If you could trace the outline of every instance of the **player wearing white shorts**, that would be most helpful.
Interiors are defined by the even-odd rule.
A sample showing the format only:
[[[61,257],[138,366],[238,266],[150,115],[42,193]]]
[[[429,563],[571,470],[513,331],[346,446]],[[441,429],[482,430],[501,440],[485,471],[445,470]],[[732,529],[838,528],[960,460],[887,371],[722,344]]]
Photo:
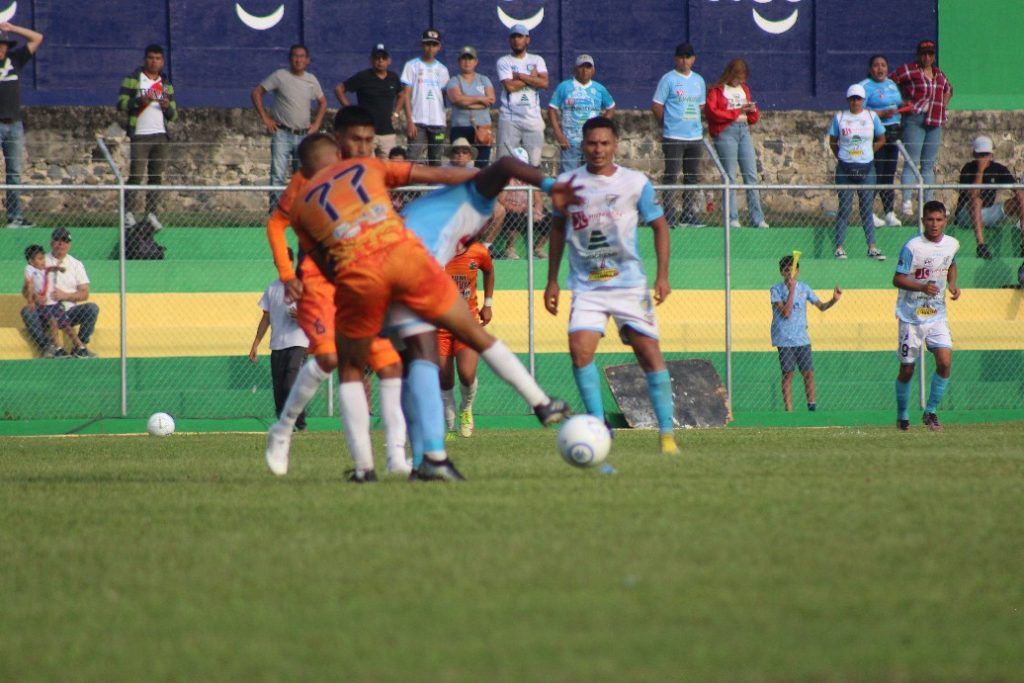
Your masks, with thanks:
[[[545,308],[557,315],[560,291],[558,277],[562,253],[569,244],[569,286],[573,292],[568,333],[575,380],[588,413],[605,420],[599,373],[593,359],[609,318],[614,318],[621,340],[632,347],[647,380],[649,394],[659,426],[662,453],[679,453],[673,434],[673,404],[671,380],[660,350],[654,303],[661,304],[671,291],[668,280],[669,228],[649,180],[642,173],[618,166],[614,161],[618,138],[616,125],[607,117],[595,117],[584,123],[582,148],[587,165],[562,175],[557,180],[581,186],[577,192],[581,200],[554,216],[551,229],[548,280],[544,295]],[[653,303],[638,246],[638,225],[641,218],[653,228],[657,267]]]
[[[928,201],[923,208],[924,233],[911,239],[902,247],[892,284],[899,289],[895,313],[900,323],[897,355],[901,364],[896,382],[897,426],[900,431],[909,431],[909,400],[915,365],[923,346],[934,355],[936,368],[931,380],[929,395],[923,418],[923,423],[935,432],[943,429],[935,412],[948,386],[952,357],[952,343],[946,311],[945,294],[948,288],[952,301],[959,298],[955,257],[960,245],[957,239],[944,234],[947,219],[945,206],[939,201]]]

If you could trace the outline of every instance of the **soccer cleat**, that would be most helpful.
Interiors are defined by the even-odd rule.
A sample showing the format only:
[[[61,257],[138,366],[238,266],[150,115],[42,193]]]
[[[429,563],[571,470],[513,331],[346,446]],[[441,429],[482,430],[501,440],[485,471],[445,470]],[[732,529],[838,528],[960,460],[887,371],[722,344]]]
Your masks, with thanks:
[[[993,256],[986,243],[979,243],[976,248],[976,253],[977,257],[986,260],[991,260]]]
[[[447,458],[441,461],[433,461],[425,457],[418,468],[412,470],[409,477],[409,481],[464,481],[465,477],[457,470],[451,460]]]
[[[409,459],[403,456],[401,459],[389,459],[387,463],[387,472],[393,474],[409,475],[412,471],[411,463]]]
[[[98,355],[91,351],[87,347],[83,346],[75,349],[72,353],[75,357],[80,358],[96,358]]]
[[[867,255],[870,258],[880,261],[886,260],[886,256],[877,248],[872,248],[868,250]]]
[[[474,431],[474,421],[473,414],[471,409],[462,410],[459,416],[460,428],[459,432],[461,436],[467,438],[472,436]]]
[[[886,224],[885,220],[876,214],[872,214],[872,218],[874,227],[877,228],[884,227]]]
[[[910,428],[910,421],[907,419],[897,419],[897,427],[898,431],[905,432],[909,432]]]
[[[835,250],[834,254],[834,258],[838,260],[843,260],[847,259],[847,255],[845,251],[841,246]]]
[[[265,460],[268,467],[273,474],[280,476],[287,474],[289,463],[289,452],[291,440],[291,431],[278,429],[276,423],[267,430],[267,443],[265,453]]]
[[[885,214],[884,221],[885,226],[890,227],[901,227],[902,223],[901,222],[893,211],[891,211]]]
[[[660,452],[665,455],[675,455],[680,453],[680,449],[676,443],[673,434],[660,434]]]
[[[572,411],[570,407],[566,402],[559,399],[550,399],[547,403],[535,407],[533,411],[543,426],[549,426],[560,422],[572,415]]]
[[[937,414],[929,412],[925,412],[922,419],[925,426],[926,426],[933,431],[938,432],[944,431],[938,418]]]
[[[378,479],[375,470],[371,469],[367,470],[362,470],[354,469],[346,471],[346,481],[350,483],[359,484],[378,482]]]

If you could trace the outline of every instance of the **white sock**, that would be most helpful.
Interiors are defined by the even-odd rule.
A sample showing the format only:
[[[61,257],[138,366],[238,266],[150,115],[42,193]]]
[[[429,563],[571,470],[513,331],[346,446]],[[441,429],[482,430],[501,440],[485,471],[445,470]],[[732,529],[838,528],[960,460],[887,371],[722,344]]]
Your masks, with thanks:
[[[481,353],[481,357],[496,375],[514,388],[531,408],[547,403],[549,398],[518,359],[501,340],[497,340],[492,346]]]
[[[456,413],[455,412],[455,406],[454,389],[441,390],[444,408],[444,415],[446,427],[448,431],[453,431],[455,426]]]
[[[346,443],[357,471],[362,472],[372,470],[374,466],[370,433],[370,422],[369,409],[362,381],[341,382],[338,390],[340,410]]]
[[[471,410],[478,386],[478,381],[475,377],[471,385],[460,384],[462,400],[460,410],[461,411]]]
[[[283,431],[292,431],[299,415],[305,408],[313,397],[320,386],[331,375],[321,369],[315,358],[310,358],[301,368],[290,391],[275,427]]]
[[[400,377],[379,380],[379,398],[381,414],[385,430],[385,444],[386,454],[389,462],[401,462],[405,460],[406,424],[401,405],[401,393],[402,381]]]

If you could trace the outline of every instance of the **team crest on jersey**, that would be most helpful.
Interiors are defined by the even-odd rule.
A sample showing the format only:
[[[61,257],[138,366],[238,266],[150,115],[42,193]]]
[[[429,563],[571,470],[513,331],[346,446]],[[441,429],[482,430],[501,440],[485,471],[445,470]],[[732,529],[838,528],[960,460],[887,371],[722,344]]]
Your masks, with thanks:
[[[478,270],[478,265],[476,261],[475,260],[471,260],[468,266],[469,270],[474,271]]]

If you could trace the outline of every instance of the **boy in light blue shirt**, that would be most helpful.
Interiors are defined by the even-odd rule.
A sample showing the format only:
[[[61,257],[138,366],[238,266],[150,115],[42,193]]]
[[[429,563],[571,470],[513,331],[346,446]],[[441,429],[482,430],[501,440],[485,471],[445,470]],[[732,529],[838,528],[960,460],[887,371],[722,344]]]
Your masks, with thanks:
[[[792,380],[794,371],[798,367],[803,377],[808,410],[816,411],[816,394],[814,378],[812,352],[807,327],[806,311],[808,302],[824,312],[839,302],[842,292],[841,288],[836,286],[830,301],[822,302],[808,285],[796,279],[799,273],[799,265],[793,270],[793,255],[788,255],[779,260],[779,269],[783,279],[769,290],[773,317],[771,327],[772,346],[777,347],[782,375],[781,384],[785,411],[792,412]]]
[[[601,115],[611,118],[616,104],[607,89],[601,84],[593,80],[595,66],[593,57],[587,54],[577,56],[575,70],[575,78],[565,80],[556,88],[549,105],[549,118],[554,136],[560,147],[560,174],[579,168],[582,162],[581,149],[583,124],[588,120]]]

